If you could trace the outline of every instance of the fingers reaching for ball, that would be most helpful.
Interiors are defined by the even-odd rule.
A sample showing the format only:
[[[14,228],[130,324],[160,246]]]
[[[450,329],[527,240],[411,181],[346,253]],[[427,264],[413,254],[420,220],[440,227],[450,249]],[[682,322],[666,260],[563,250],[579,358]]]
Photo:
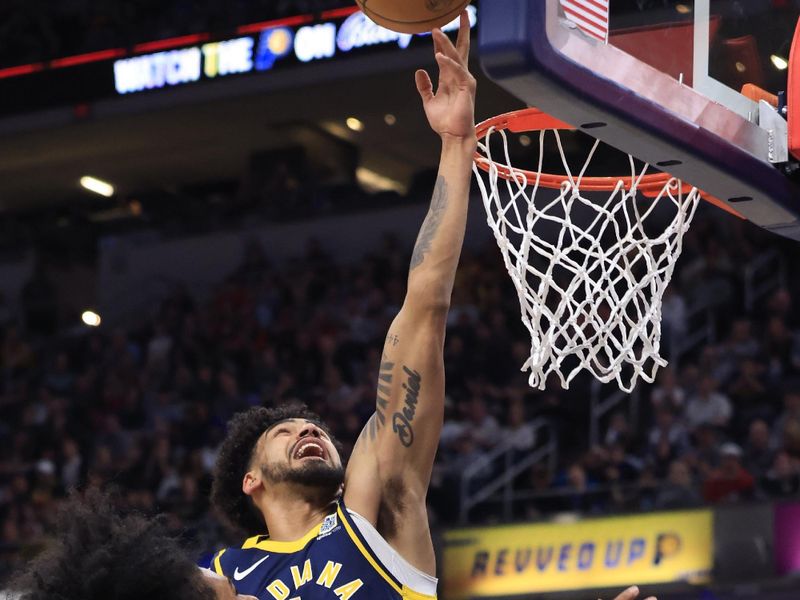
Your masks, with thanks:
[[[439,76],[435,91],[430,75],[422,69],[415,73],[416,87],[422,99],[426,114],[433,129],[442,136],[467,140],[474,140],[474,105],[476,81],[469,71],[468,64],[470,45],[470,24],[468,14],[465,10],[460,19],[461,25],[455,45],[439,28],[432,30],[432,37],[436,61],[439,68]]]

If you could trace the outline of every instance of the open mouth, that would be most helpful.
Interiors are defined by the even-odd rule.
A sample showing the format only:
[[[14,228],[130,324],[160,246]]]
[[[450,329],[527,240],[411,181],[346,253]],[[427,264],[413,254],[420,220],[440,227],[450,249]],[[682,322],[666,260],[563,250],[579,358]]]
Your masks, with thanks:
[[[293,458],[300,460],[301,459],[310,459],[325,460],[325,451],[322,444],[313,439],[306,441],[302,441],[298,443],[293,454]]]

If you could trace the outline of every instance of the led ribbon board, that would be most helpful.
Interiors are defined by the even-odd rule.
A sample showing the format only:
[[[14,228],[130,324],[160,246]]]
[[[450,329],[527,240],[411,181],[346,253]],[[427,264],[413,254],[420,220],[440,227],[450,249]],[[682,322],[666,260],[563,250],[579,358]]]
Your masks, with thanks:
[[[257,76],[271,70],[299,68],[308,63],[345,60],[351,56],[404,50],[422,41],[419,36],[399,34],[376,25],[354,7],[327,11],[316,23],[311,15],[302,15],[276,21],[244,25],[237,28],[238,37],[215,39],[208,32],[138,44],[130,49],[118,48],[31,64],[0,68],[0,117],[71,105],[82,105],[109,98],[144,93],[157,93],[162,90],[233,77]],[[472,5],[469,9],[471,28],[477,25],[477,9]],[[456,19],[444,29],[454,31],[459,26]]]
[[[185,48],[121,59],[114,62],[114,80],[117,93],[126,94],[161,88],[178,86],[203,80],[211,80],[231,75],[271,70],[280,61],[307,63],[344,56],[365,48],[393,45],[402,49],[409,48],[415,36],[390,31],[372,22],[358,10],[340,23],[328,22],[291,28],[287,27],[267,28],[257,34]],[[472,28],[477,22],[476,7],[468,7]],[[459,27],[456,19],[443,30],[454,30]]]

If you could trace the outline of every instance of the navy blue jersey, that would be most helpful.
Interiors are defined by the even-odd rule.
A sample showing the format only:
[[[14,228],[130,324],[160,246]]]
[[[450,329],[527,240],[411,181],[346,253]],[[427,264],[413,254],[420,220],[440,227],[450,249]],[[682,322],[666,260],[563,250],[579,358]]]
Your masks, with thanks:
[[[413,589],[400,579],[408,579],[402,572],[416,571],[391,550],[388,546],[363,519],[348,512],[341,501],[337,505],[336,510],[299,540],[288,542],[271,541],[268,536],[256,536],[245,541],[241,548],[227,548],[217,553],[212,560],[211,569],[233,581],[238,594],[246,594],[269,600],[395,600],[399,599],[430,600],[436,598]],[[411,579],[425,583],[426,591],[435,591],[435,580],[417,571]],[[395,563],[390,569],[378,558],[379,554]],[[381,549],[371,547],[367,538],[373,539],[373,545],[382,545]]]

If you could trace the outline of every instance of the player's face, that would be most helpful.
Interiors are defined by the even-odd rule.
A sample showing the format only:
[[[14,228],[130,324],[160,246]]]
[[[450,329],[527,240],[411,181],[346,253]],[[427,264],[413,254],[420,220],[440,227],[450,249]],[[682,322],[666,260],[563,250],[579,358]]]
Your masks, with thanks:
[[[230,580],[213,572],[206,569],[201,569],[202,576],[204,577],[204,581],[214,592],[217,600],[258,600],[255,597],[247,595],[238,595],[233,585]]]
[[[259,457],[261,471],[265,479],[274,484],[285,482],[307,485],[313,487],[338,487],[342,483],[344,474],[339,454],[327,433],[320,426],[304,419],[287,419],[276,424],[266,431],[260,442]]]

